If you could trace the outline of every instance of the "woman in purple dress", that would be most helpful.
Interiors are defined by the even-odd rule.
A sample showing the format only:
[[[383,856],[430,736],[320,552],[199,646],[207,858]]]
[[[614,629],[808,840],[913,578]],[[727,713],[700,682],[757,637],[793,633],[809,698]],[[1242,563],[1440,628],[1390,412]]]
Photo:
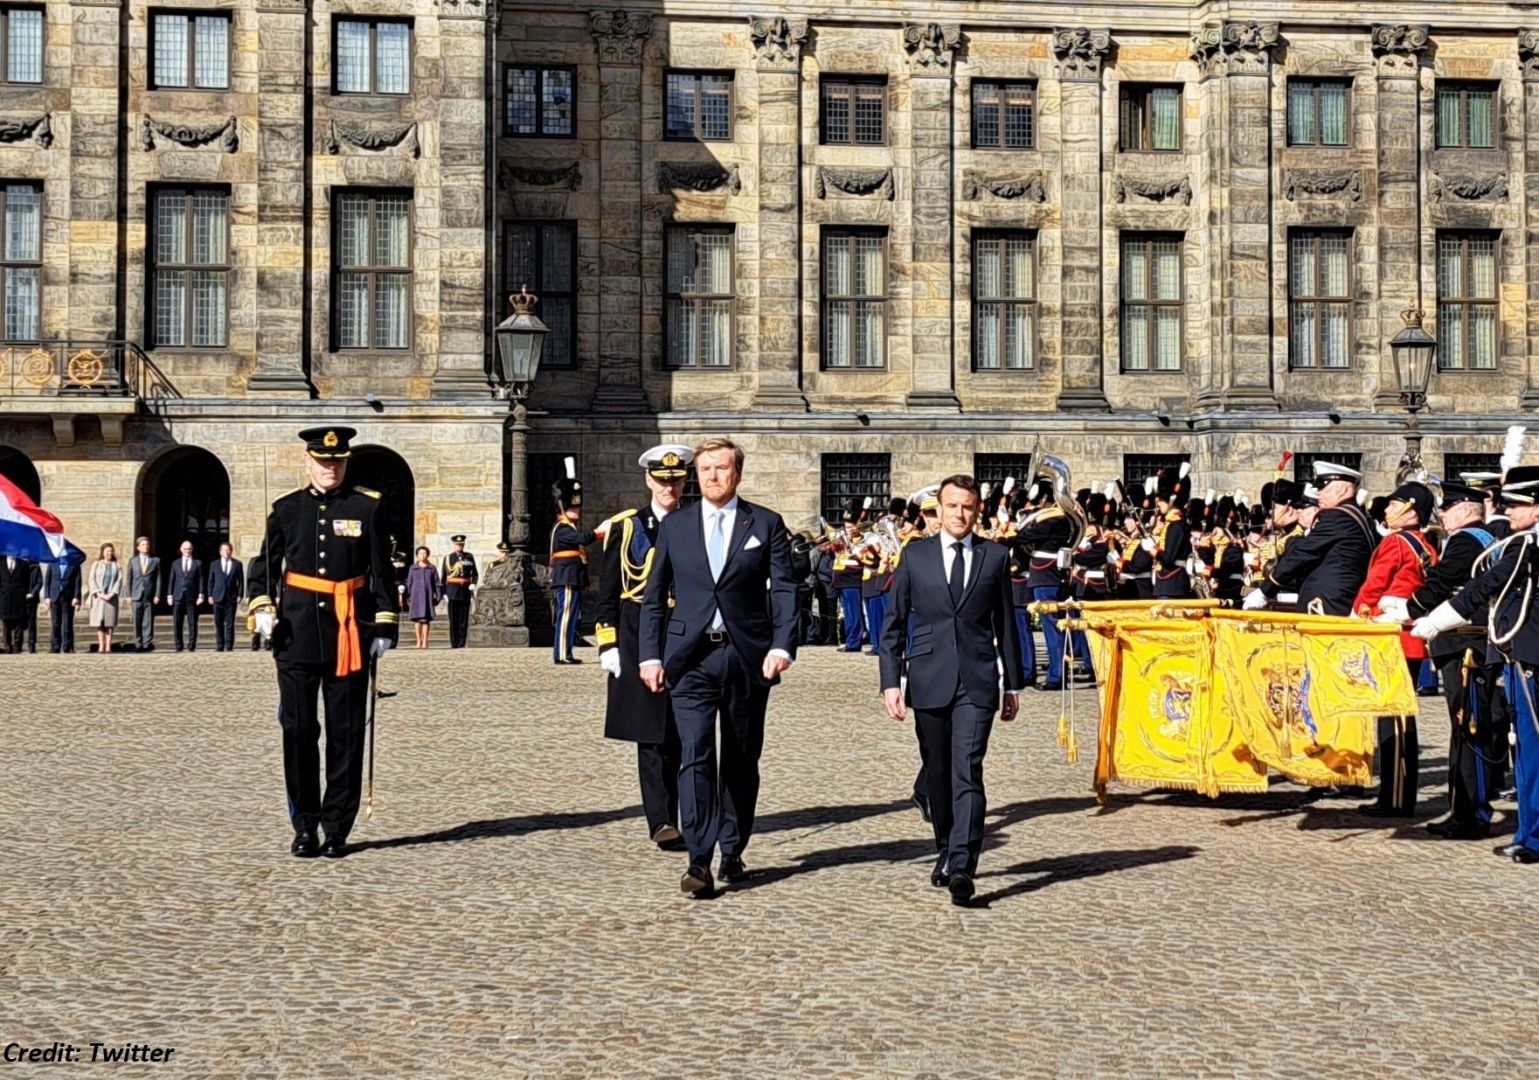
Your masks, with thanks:
[[[416,549],[416,561],[410,569],[407,581],[408,614],[414,625],[416,649],[428,648],[428,637],[435,610],[442,596],[442,586],[437,567],[432,564],[429,547],[421,546]]]

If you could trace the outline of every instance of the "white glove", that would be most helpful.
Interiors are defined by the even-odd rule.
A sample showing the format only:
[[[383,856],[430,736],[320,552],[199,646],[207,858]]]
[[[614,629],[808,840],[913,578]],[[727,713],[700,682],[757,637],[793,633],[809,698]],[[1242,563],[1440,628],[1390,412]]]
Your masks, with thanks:
[[[377,660],[386,652],[393,648],[393,642],[391,638],[382,633],[376,633],[371,646],[370,654],[372,659]]]
[[[1449,603],[1445,602],[1425,616],[1416,620],[1410,632],[1413,636],[1423,640],[1430,640],[1442,632],[1468,625],[1468,621],[1459,615]]]
[[[1144,551],[1152,553],[1156,551],[1156,545],[1154,539],[1146,536],[1141,542],[1140,546]]]
[[[469,585],[469,589],[471,593],[475,593],[478,588],[478,584],[473,583]]]
[[[615,522],[612,517],[602,520],[593,530],[596,537],[602,540],[607,538],[607,534]]]
[[[1250,611],[1265,609],[1268,602],[1267,597],[1261,589],[1255,589],[1246,595],[1242,603],[1242,609]]]
[[[1243,556],[1243,565],[1248,569],[1256,570],[1259,566],[1259,555],[1254,552],[1246,552]]]
[[[1114,566],[1119,566],[1122,560],[1116,551],[1108,551],[1106,558],[1107,564]]]
[[[265,609],[255,614],[255,628],[258,634],[265,638],[270,638],[274,632],[276,620],[274,612],[270,609]]]
[[[1378,603],[1382,614],[1374,621],[1387,622],[1404,622],[1409,620],[1407,602],[1406,598],[1390,596],[1383,596]]]
[[[601,652],[599,658],[600,667],[612,677],[617,679],[621,674],[621,664],[618,649],[608,649]]]

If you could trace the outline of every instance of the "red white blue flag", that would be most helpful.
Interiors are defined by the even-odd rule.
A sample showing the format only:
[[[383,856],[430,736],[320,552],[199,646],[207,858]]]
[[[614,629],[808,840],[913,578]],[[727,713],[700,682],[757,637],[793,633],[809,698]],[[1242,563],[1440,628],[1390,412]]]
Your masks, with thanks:
[[[84,553],[66,539],[62,522],[53,514],[39,507],[24,493],[5,477],[0,476],[0,557],[13,557],[40,563],[79,564],[85,560]]]

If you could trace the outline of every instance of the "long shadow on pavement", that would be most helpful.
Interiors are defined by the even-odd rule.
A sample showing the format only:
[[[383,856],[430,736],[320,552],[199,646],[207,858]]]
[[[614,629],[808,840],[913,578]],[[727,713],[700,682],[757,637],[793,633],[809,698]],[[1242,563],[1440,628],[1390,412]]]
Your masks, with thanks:
[[[560,812],[473,821],[449,828],[420,834],[360,842],[352,848],[356,851],[413,846],[423,844],[456,842],[472,840],[514,837],[545,831],[587,828],[642,816],[642,806],[636,805],[612,810],[576,812]]]
[[[1180,845],[1146,849],[1112,850],[1065,856],[1053,856],[1020,863],[1004,869],[979,875],[980,879],[985,878],[1031,876],[997,890],[977,895],[969,906],[988,907],[992,902],[1034,892],[1056,884],[1168,862],[1192,858],[1202,851],[1196,846]]]

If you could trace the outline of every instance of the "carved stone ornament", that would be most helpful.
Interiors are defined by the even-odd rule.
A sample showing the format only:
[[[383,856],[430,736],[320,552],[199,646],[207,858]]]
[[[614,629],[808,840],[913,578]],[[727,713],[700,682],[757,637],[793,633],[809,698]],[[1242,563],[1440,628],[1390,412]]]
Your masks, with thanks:
[[[327,154],[340,155],[343,143],[370,152],[379,152],[399,146],[405,150],[414,158],[420,157],[420,144],[417,134],[417,125],[415,121],[402,125],[369,126],[332,119],[325,148]]]
[[[1169,200],[1178,200],[1185,205],[1190,205],[1194,196],[1188,177],[1167,178],[1143,178],[1127,176],[1118,176],[1114,178],[1113,190],[1114,202],[1123,203],[1135,196],[1149,202],[1165,202]]]
[[[905,24],[903,28],[903,44],[910,57],[911,65],[916,73],[947,74],[951,71],[954,56],[961,44],[961,29],[958,23]]]
[[[1446,195],[1465,201],[1504,201],[1510,196],[1506,173],[1482,175],[1460,174],[1439,175],[1434,173],[1430,187],[1432,200],[1441,202]]]
[[[155,150],[156,135],[185,147],[203,146],[219,138],[223,151],[234,153],[239,147],[238,125],[237,118],[233,115],[221,124],[203,126],[170,124],[144,115],[141,128],[141,148],[146,151]]]
[[[665,194],[680,188],[701,192],[710,192],[725,188],[729,194],[739,195],[742,188],[738,165],[724,166],[715,162],[692,163],[660,162],[658,166],[658,191]]]
[[[1524,79],[1539,79],[1539,31],[1528,29],[1520,32],[1518,38],[1518,52],[1522,67]]]
[[[778,16],[774,17],[749,17],[749,31],[759,67],[772,70],[794,70],[799,66],[801,53],[809,37],[809,23],[806,19],[791,20]]]
[[[990,177],[968,169],[964,174],[961,189],[962,198],[967,201],[978,201],[985,192],[1001,199],[1024,199],[1029,202],[1042,203],[1047,199],[1045,178],[1041,172],[1015,177]]]
[[[1076,81],[1099,80],[1102,67],[1111,50],[1112,43],[1109,29],[1099,28],[1076,27],[1053,29],[1052,47],[1059,64],[1061,78]]]
[[[815,182],[815,196],[820,199],[825,199],[829,188],[851,195],[862,196],[877,194],[880,198],[891,201],[894,197],[893,175],[891,168],[844,168],[821,166],[817,170]]]
[[[46,149],[51,146],[53,139],[50,114],[45,113],[28,119],[0,119],[0,143],[16,143],[30,136],[36,144]]]
[[[516,165],[503,160],[499,165],[498,186],[504,190],[510,189],[515,181],[532,187],[552,187],[563,186],[574,191],[579,189],[582,179],[580,163],[575,161],[562,165],[543,167],[528,165]]]
[[[603,9],[590,12],[590,28],[595,40],[598,60],[601,64],[640,64],[646,43],[652,32],[651,15],[619,9]]]
[[[1297,171],[1291,170],[1285,173],[1283,185],[1283,196],[1289,201],[1296,201],[1303,196],[1329,197],[1338,195],[1356,202],[1361,200],[1363,191],[1360,174],[1353,170],[1331,171]]]
[[[1415,75],[1422,56],[1430,46],[1430,27],[1426,24],[1374,24],[1371,30],[1371,46],[1373,54],[1378,58],[1378,66],[1380,74],[1396,74]]]
[[[1205,23],[1193,34],[1191,40],[1191,55],[1197,62],[1204,75],[1223,74],[1266,74],[1276,51],[1283,43],[1276,22],[1226,21]]]

